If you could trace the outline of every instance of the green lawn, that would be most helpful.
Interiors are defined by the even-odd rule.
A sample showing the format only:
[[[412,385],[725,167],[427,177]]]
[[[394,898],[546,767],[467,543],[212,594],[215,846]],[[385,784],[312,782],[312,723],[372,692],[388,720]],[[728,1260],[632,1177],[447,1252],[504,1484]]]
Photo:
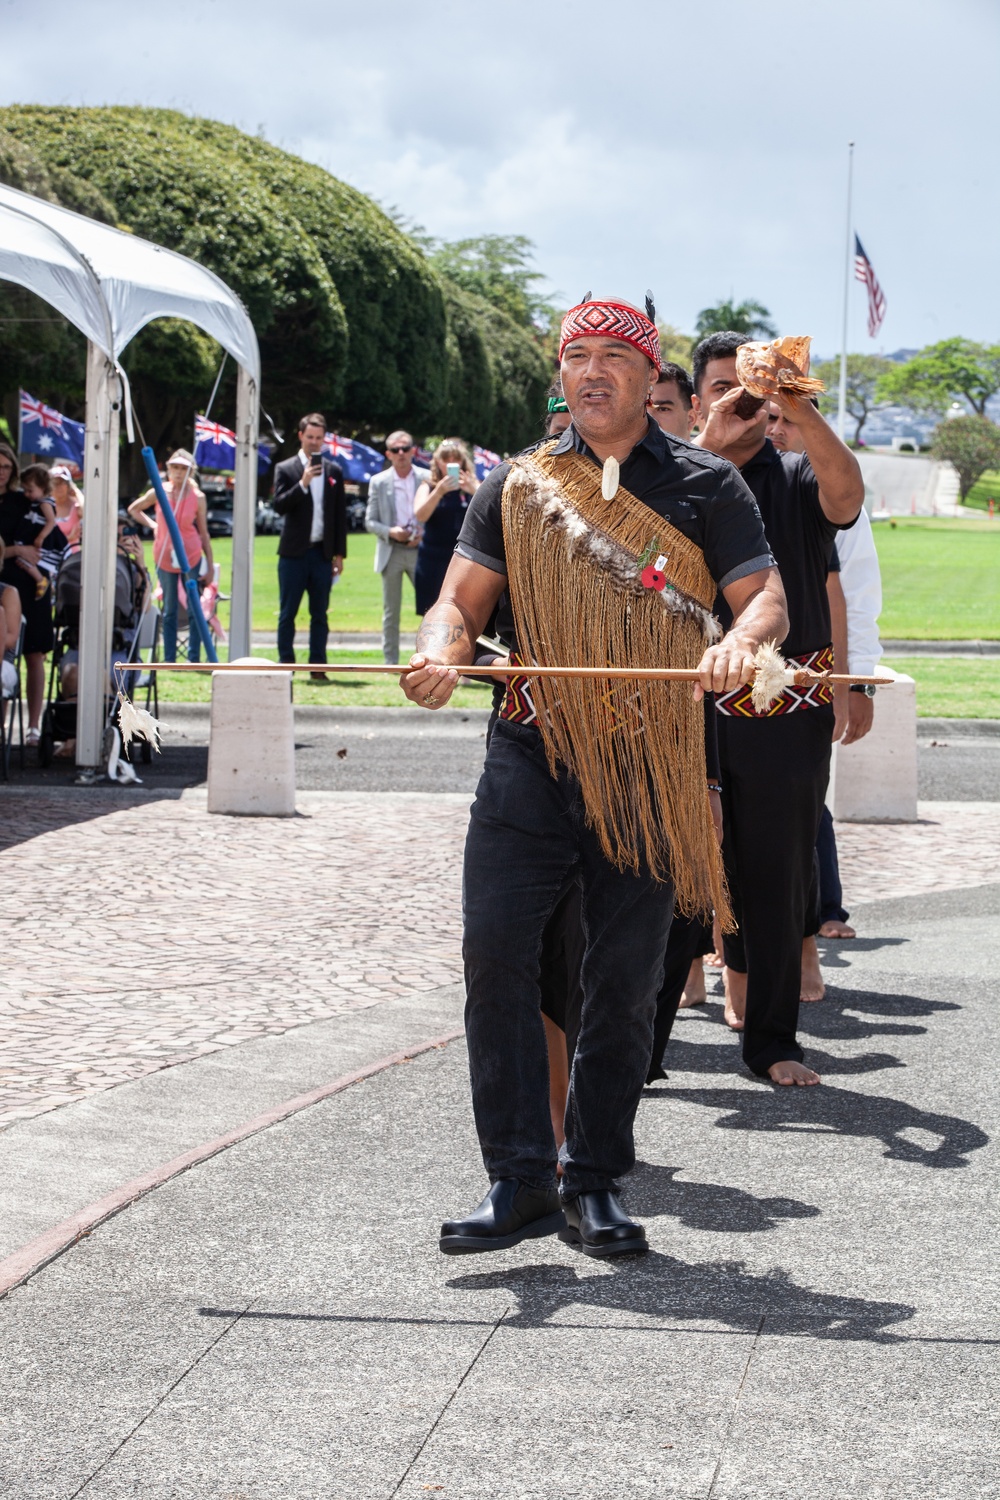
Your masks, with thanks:
[[[344,574],[331,593],[330,612],[331,629],[338,631],[381,631],[381,580],[373,568],[376,537],[367,533],[350,533]],[[255,538],[253,625],[255,632],[276,632],[278,612],[277,549],[278,537],[261,535]],[[232,543],[229,538],[213,538],[213,556],[222,566],[223,593],[230,591]],[[403,632],[414,632],[420,622],[413,609],[414,595],[408,581],[404,580],[403,606],[401,628]],[[308,629],[308,611],[304,600],[299,626]]]
[[[1000,521],[932,518],[900,518],[898,523],[876,522],[874,531],[883,580],[883,611],[879,624],[883,639],[1000,639]]]
[[[335,680],[329,685],[313,684],[306,674],[296,674],[294,680],[294,699],[297,704],[314,705],[417,708],[402,695],[396,676],[386,674],[368,678],[353,674],[337,676],[336,662],[381,662],[381,651],[331,650],[329,654],[331,663],[329,675]],[[159,672],[160,703],[183,702],[210,702],[212,677],[206,673],[177,673]],[[488,709],[492,704],[491,683],[487,686],[460,686],[449,701],[451,707]],[[276,650],[256,648],[254,654],[276,660]],[[297,659],[303,661],[308,659],[304,648],[297,651]],[[168,711],[163,718],[170,720]]]
[[[887,639],[1000,639],[1000,520],[900,518],[896,525],[878,522],[874,529],[883,577],[884,606],[879,628]],[[913,676],[918,684],[918,713],[924,716],[1000,718],[1000,659],[954,660],[919,657],[891,660],[890,665]],[[351,534],[345,574],[331,595],[331,627],[339,631],[379,631],[381,611],[381,584],[373,570],[374,538],[366,534]],[[295,699],[300,703],[363,706],[406,705],[393,679],[341,677],[329,688],[296,680]],[[255,539],[254,630],[260,633],[274,633],[277,619],[276,537]],[[210,695],[209,677],[160,674],[163,701],[207,701]],[[460,688],[452,701],[456,707],[487,707],[491,699],[488,688]],[[224,590],[230,587],[231,542],[216,538],[214,555],[221,564]],[[414,631],[418,625],[409,584],[404,584],[403,631]],[[378,651],[332,651],[331,661],[380,660]],[[299,629],[299,660],[305,660],[305,629]],[[299,619],[307,627],[305,607]]]
[[[985,658],[978,660],[925,657],[893,657],[884,659],[884,664],[913,677],[916,683],[918,717],[977,718],[1000,719],[1000,658]]]
[[[988,511],[989,499],[993,500],[995,504],[995,513],[1000,515],[1000,470],[987,471],[973,487],[963,503],[967,506],[979,510]]]

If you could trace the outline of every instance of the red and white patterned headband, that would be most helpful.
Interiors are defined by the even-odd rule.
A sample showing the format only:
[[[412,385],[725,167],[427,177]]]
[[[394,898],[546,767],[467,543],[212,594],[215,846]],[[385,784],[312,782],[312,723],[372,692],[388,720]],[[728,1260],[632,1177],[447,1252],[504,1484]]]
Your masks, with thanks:
[[[657,328],[651,320],[635,308],[619,302],[588,300],[570,309],[564,317],[561,327],[559,350],[560,360],[567,345],[581,337],[594,336],[617,339],[630,344],[649,359],[658,372],[661,367],[661,355]]]

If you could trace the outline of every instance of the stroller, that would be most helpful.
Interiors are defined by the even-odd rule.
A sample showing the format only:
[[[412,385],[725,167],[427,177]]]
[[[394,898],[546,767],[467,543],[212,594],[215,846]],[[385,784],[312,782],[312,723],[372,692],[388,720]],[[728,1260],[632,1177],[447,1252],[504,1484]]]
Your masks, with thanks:
[[[52,655],[46,707],[42,719],[38,749],[40,766],[46,767],[52,763],[56,743],[76,738],[77,705],[75,692],[66,694],[64,679],[66,669],[78,661],[82,558],[79,548],[65,551],[54,583],[56,640]],[[114,722],[118,687],[114,673],[114,665],[135,663],[141,668],[141,650],[151,647],[154,657],[158,637],[159,613],[153,609],[143,610],[148,596],[148,574],[133,557],[119,549],[116,560],[112,648],[106,702],[108,706],[103,759],[111,758],[117,733]],[[146,707],[152,698],[158,711],[155,673],[146,673],[144,681],[138,670],[125,674],[125,687],[131,697],[136,687],[146,687]],[[143,763],[150,763],[153,747],[143,740],[140,747]]]

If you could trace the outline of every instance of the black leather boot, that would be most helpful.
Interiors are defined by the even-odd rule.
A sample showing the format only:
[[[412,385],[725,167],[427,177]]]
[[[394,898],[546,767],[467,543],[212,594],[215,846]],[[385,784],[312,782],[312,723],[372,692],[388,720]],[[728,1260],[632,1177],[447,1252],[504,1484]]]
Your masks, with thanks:
[[[560,1240],[581,1249],[585,1254],[599,1258],[625,1253],[645,1253],[649,1248],[643,1227],[630,1219],[625,1213],[615,1193],[606,1189],[581,1193],[573,1198],[562,1201],[567,1226],[559,1231]]]
[[[532,1188],[515,1179],[503,1179],[496,1182],[476,1209],[464,1219],[443,1222],[439,1244],[444,1254],[480,1253],[508,1248],[527,1238],[543,1237],[561,1230],[565,1224],[558,1191]]]

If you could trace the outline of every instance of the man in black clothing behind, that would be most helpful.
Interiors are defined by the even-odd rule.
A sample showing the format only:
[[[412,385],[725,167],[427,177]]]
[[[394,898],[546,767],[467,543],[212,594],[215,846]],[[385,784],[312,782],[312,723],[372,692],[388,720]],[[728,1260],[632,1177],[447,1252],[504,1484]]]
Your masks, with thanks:
[[[722,694],[717,701],[724,826],[723,852],[739,933],[725,939],[727,1023],[743,1033],[743,1057],[751,1070],[780,1084],[815,1084],[819,1076],[805,1065],[797,1037],[802,940],[815,843],[829,776],[834,714],[830,689],[788,689],[767,717],[757,718],[743,692]],[[747,420],[733,412],[741,391],[736,375],[736,352],[747,336],[727,331],[707,336],[693,352],[694,402],[702,426],[696,444],[733,462],[757,500],[769,546],[778,564],[787,599],[790,629],[781,649],[786,658],[819,668],[829,665],[831,630],[826,582],[829,556],[838,530],[854,525],[863,503],[864,486],[857,460],[814,407],[802,400],[792,408],[776,387],[772,399],[799,424],[805,453],[778,452],[767,438],[768,403]],[[720,594],[716,610],[724,626],[730,624],[728,605]]]
[[[278,550],[279,610],[277,641],[279,662],[295,662],[295,620],[305,592],[308,596],[310,616],[309,661],[326,664],[327,654],[329,596],[333,581],[342,572],[347,546],[346,500],[343,475],[338,465],[322,456],[326,427],[324,415],[314,412],[303,417],[299,424],[300,452],[276,466],[272,507],[284,520]],[[310,674],[316,681],[329,681],[323,672]]]

